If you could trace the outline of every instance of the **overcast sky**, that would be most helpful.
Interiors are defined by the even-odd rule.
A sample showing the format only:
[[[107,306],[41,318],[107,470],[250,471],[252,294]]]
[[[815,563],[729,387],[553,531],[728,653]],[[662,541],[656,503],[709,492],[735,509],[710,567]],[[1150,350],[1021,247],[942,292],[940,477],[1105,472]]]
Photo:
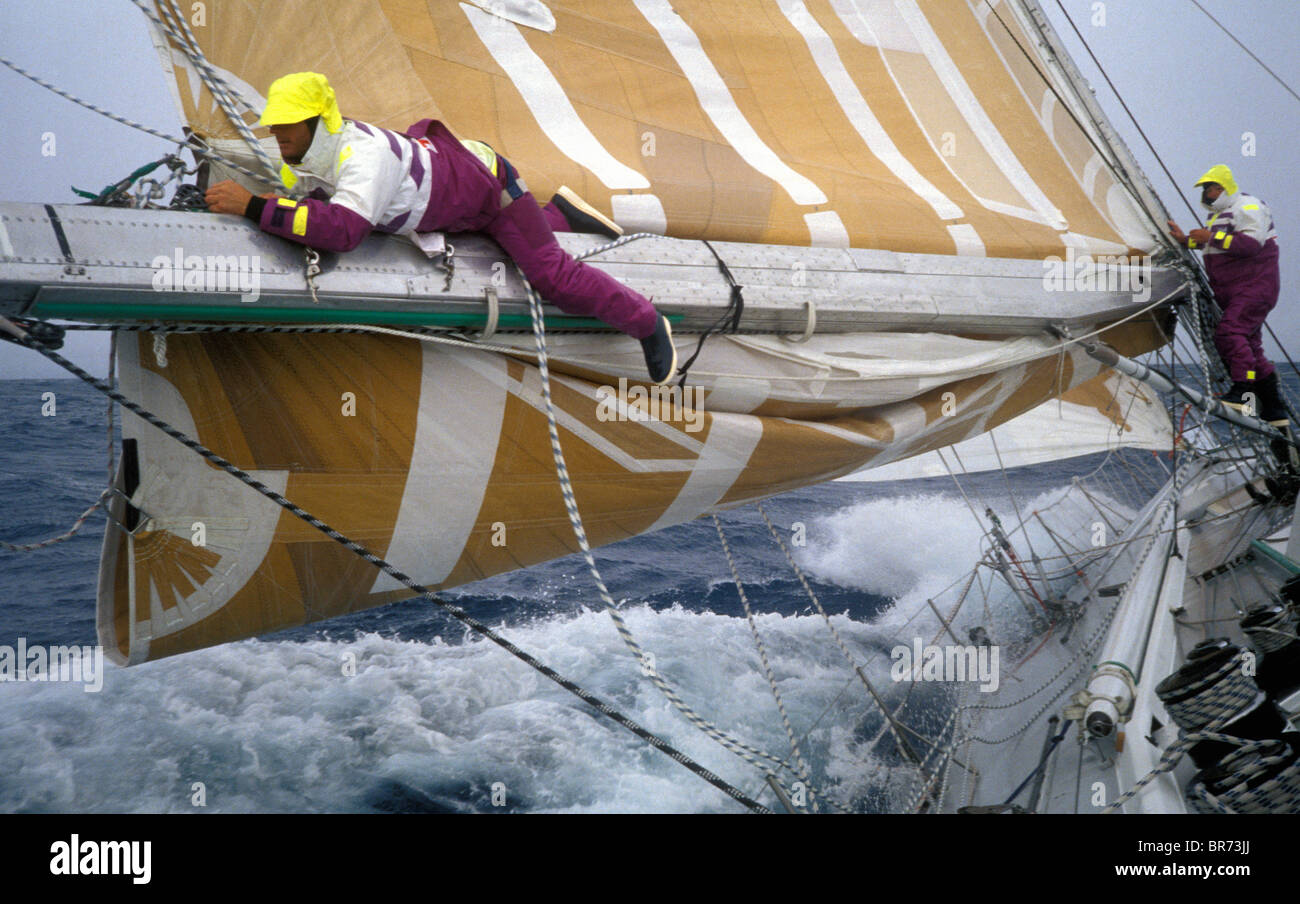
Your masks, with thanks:
[[[1300,313],[1295,295],[1300,276],[1300,103],[1227,38],[1188,0],[1062,0],[1179,184],[1177,188],[1167,179],[1079,45],[1054,0],[1040,2],[1164,202],[1185,230],[1193,220],[1180,196],[1195,202],[1199,194],[1190,184],[1214,163],[1228,163],[1243,189],[1264,199],[1275,213],[1282,253],[1282,297],[1269,322],[1295,358],[1300,348]],[[44,0],[36,4],[0,0],[0,54],[48,81],[101,106],[173,135],[182,128],[139,10],[127,0]],[[70,186],[97,191],[171,149],[166,143],[86,111],[0,66],[0,162],[0,200],[74,203]],[[1300,86],[1300,23],[1296,0],[1201,0],[1202,4],[1291,86]],[[64,376],[64,372],[28,351],[0,343],[0,378]],[[103,334],[70,334],[66,355],[97,374],[106,373],[107,339]],[[44,157],[41,152],[46,133],[53,133],[56,154]],[[1243,155],[1243,133],[1253,133],[1255,156]],[[1270,356],[1277,350],[1265,339]]]

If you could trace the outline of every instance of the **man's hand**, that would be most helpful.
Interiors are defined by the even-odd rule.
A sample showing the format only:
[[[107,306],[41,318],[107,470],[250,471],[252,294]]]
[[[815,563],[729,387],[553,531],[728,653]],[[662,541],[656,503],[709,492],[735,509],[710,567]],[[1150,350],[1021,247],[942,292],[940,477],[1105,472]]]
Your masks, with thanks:
[[[1171,219],[1167,221],[1169,227],[1170,235],[1175,241],[1181,244],[1185,242],[1188,237],[1174,221]]]
[[[204,196],[210,212],[243,215],[249,201],[254,195],[232,180],[225,180],[209,187]]]
[[[1208,246],[1212,239],[1212,235],[1209,229],[1205,228],[1193,229],[1188,236],[1200,246]]]

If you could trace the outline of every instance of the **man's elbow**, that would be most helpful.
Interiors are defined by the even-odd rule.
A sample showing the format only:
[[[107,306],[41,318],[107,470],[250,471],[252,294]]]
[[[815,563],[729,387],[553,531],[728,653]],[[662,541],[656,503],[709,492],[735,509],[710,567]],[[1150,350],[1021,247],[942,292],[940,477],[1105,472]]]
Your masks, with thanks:
[[[321,250],[344,253],[351,251],[358,247],[372,229],[372,224],[360,215],[348,210],[342,210],[334,215],[334,221],[317,236],[313,236],[308,243]]]

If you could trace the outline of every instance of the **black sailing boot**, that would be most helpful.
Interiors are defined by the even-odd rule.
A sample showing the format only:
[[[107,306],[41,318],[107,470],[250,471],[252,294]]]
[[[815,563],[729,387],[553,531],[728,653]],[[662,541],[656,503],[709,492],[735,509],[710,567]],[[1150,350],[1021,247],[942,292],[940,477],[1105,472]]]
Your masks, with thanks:
[[[668,320],[659,313],[654,333],[640,340],[651,381],[656,384],[666,383],[675,373],[677,366],[677,351],[673,342],[671,330]]]
[[[550,202],[563,214],[572,231],[582,233],[594,233],[615,239],[623,234],[623,230],[614,222],[606,217],[566,186],[561,186]]]
[[[1226,406],[1251,417],[1257,417],[1261,402],[1259,387],[1255,380],[1234,381],[1228,391],[1219,395],[1217,399]]]
[[[1289,415],[1281,395],[1278,375],[1276,370],[1266,378],[1261,379],[1256,382],[1260,418],[1275,427],[1282,428],[1289,426]]]

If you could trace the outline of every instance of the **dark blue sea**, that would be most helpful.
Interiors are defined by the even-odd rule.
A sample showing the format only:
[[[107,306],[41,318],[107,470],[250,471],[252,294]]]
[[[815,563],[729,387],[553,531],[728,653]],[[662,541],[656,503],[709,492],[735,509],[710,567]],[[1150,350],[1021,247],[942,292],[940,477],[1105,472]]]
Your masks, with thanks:
[[[98,693],[76,683],[0,682],[0,812],[192,812],[200,802],[208,812],[735,811],[736,803],[495,646],[476,637],[428,603],[403,602],[326,623],[125,669],[106,664]],[[950,477],[890,485],[838,482],[777,496],[765,504],[776,524],[806,524],[807,545],[794,552],[843,637],[861,660],[888,648],[910,613],[967,573],[980,554],[981,530]],[[758,747],[785,756],[789,746],[712,522],[704,519],[596,550],[598,564],[633,633],[686,700],[706,717]],[[879,719],[752,505],[721,517],[776,677],[817,786],[854,809],[878,809],[893,763],[859,744]],[[581,558],[575,556],[459,588],[445,596],[750,794],[763,794],[761,774],[694,730],[640,674],[604,610]],[[106,482],[105,399],[78,381],[19,380],[0,383],[0,540],[26,544],[63,532],[97,496]],[[94,644],[96,575],[104,521],[98,511],[71,541],[29,553],[0,552],[0,646]],[[1014,525],[1013,491],[1021,507],[1039,505],[1096,462],[1077,460],[968,478],[967,492]],[[56,416],[42,417],[43,393],[55,392]]]

